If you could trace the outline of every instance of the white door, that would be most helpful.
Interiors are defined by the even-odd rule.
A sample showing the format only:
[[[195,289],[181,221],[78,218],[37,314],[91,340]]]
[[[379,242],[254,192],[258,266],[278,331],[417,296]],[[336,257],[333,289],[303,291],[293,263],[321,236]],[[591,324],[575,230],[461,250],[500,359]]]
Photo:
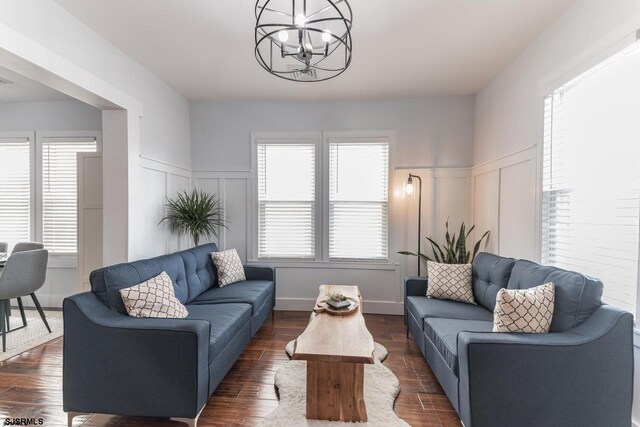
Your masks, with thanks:
[[[89,274],[96,269],[102,267],[103,263],[103,214],[102,153],[77,153],[78,187],[78,235],[78,281],[79,291],[82,292],[90,290]]]

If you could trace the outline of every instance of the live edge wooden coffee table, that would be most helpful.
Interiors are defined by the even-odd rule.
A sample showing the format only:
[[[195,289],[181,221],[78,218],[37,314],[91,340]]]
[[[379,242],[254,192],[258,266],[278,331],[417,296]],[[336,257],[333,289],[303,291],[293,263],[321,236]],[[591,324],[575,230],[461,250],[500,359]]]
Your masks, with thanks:
[[[306,401],[306,418],[335,421],[362,422],[368,421],[363,393],[364,389],[364,364],[373,364],[374,340],[366,327],[362,312],[362,300],[357,286],[339,285],[321,285],[319,291],[319,295],[315,306],[326,299],[326,294],[330,292],[339,292],[348,297],[356,299],[361,303],[358,309],[350,315],[336,316],[325,312],[313,313],[306,329],[296,340],[292,359],[307,361]]]

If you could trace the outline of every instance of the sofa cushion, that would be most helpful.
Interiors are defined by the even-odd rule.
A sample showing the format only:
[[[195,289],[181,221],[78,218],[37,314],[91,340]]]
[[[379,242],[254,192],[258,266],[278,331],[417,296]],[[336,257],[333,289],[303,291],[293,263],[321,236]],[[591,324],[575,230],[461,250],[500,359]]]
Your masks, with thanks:
[[[141,283],[152,278],[165,271],[170,277],[174,287],[175,295],[182,304],[186,303],[188,299],[188,288],[184,263],[181,256],[176,253],[146,260],[106,267],[92,272],[90,276],[92,291],[110,308],[122,314],[127,314],[126,310],[119,291]]]
[[[492,332],[493,326],[493,321],[473,320],[448,319],[444,318],[428,318],[424,320],[424,327],[425,333],[431,341],[454,374],[458,375],[457,338],[459,332]]]
[[[496,298],[498,290],[502,288],[506,288],[516,259],[502,257],[488,253],[478,253],[474,260],[472,267],[472,275],[473,289],[475,301],[486,309],[492,312],[494,311]]]
[[[247,280],[249,281],[238,282],[221,288],[216,286],[211,288],[203,293],[190,303],[193,304],[207,304],[230,303],[245,303],[252,305],[252,315],[257,313],[261,306],[268,300],[273,297],[274,291],[274,284],[272,281],[256,280]]]
[[[508,285],[508,289],[526,289],[544,284],[552,281],[555,286],[555,304],[550,332],[561,332],[569,330],[579,325],[587,319],[602,303],[603,284],[597,279],[591,278],[578,273],[549,266],[543,266],[530,261],[518,260],[514,267]]]
[[[449,318],[469,320],[477,320],[492,321],[494,315],[484,308],[477,305],[473,305],[460,302],[445,300],[431,299],[424,296],[409,296],[407,299],[408,310],[419,323],[423,329],[424,323],[422,319],[427,318]]]
[[[216,244],[205,244],[178,253],[183,258],[187,275],[188,293],[188,302],[192,301],[205,291],[215,285],[217,281],[216,272],[209,253],[218,251]]]
[[[206,244],[191,249],[153,258],[110,266],[93,271],[90,276],[92,292],[108,307],[122,314],[126,314],[126,310],[120,296],[120,289],[127,288],[143,282],[165,271],[172,280],[176,296],[181,303],[188,303],[214,284],[216,280],[215,271],[209,254],[217,250],[216,244]]]
[[[237,333],[250,321],[251,315],[251,308],[249,304],[232,303],[228,304],[202,304],[196,305],[192,304],[186,306],[189,313],[186,319],[205,320],[210,323],[209,358],[209,362],[213,361],[225,348]]]

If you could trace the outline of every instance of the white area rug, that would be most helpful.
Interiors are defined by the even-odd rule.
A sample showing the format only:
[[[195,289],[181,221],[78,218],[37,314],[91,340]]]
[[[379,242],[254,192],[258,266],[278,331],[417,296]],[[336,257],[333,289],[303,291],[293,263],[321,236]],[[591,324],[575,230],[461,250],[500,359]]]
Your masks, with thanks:
[[[7,351],[3,353],[0,340],[0,361],[3,361],[23,352],[31,349],[39,345],[59,337],[63,335],[63,317],[61,311],[45,311],[45,315],[52,332],[49,333],[44,323],[36,310],[26,310],[27,322],[27,326],[18,330],[7,333],[6,337],[7,343]],[[10,324],[11,328],[16,328],[23,325],[19,310],[13,307],[11,311]]]
[[[275,377],[275,384],[279,392],[279,406],[266,417],[260,425],[264,427],[305,426],[312,427],[335,426],[392,427],[396,426],[403,427],[410,426],[406,422],[396,416],[393,410],[394,401],[400,391],[399,382],[396,376],[381,363],[387,356],[387,350],[381,345],[376,342],[374,354],[375,364],[371,365],[365,365],[364,390],[364,396],[367,410],[368,422],[364,423],[339,422],[315,420],[309,420],[305,419],[306,403],[306,361],[291,361],[277,371]],[[286,352],[290,357],[293,351],[293,340],[286,345]]]

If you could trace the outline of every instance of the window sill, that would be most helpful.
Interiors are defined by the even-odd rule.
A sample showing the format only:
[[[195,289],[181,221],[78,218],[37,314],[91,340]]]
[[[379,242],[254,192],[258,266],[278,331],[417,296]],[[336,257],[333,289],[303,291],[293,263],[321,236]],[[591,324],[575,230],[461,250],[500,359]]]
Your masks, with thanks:
[[[59,269],[77,269],[77,254],[55,254],[53,253],[49,255],[48,268]]]
[[[247,264],[267,264],[279,268],[298,268],[321,269],[352,269],[373,270],[394,271],[398,268],[399,264],[380,261],[324,261],[302,260],[261,259],[257,260],[249,260]]]

